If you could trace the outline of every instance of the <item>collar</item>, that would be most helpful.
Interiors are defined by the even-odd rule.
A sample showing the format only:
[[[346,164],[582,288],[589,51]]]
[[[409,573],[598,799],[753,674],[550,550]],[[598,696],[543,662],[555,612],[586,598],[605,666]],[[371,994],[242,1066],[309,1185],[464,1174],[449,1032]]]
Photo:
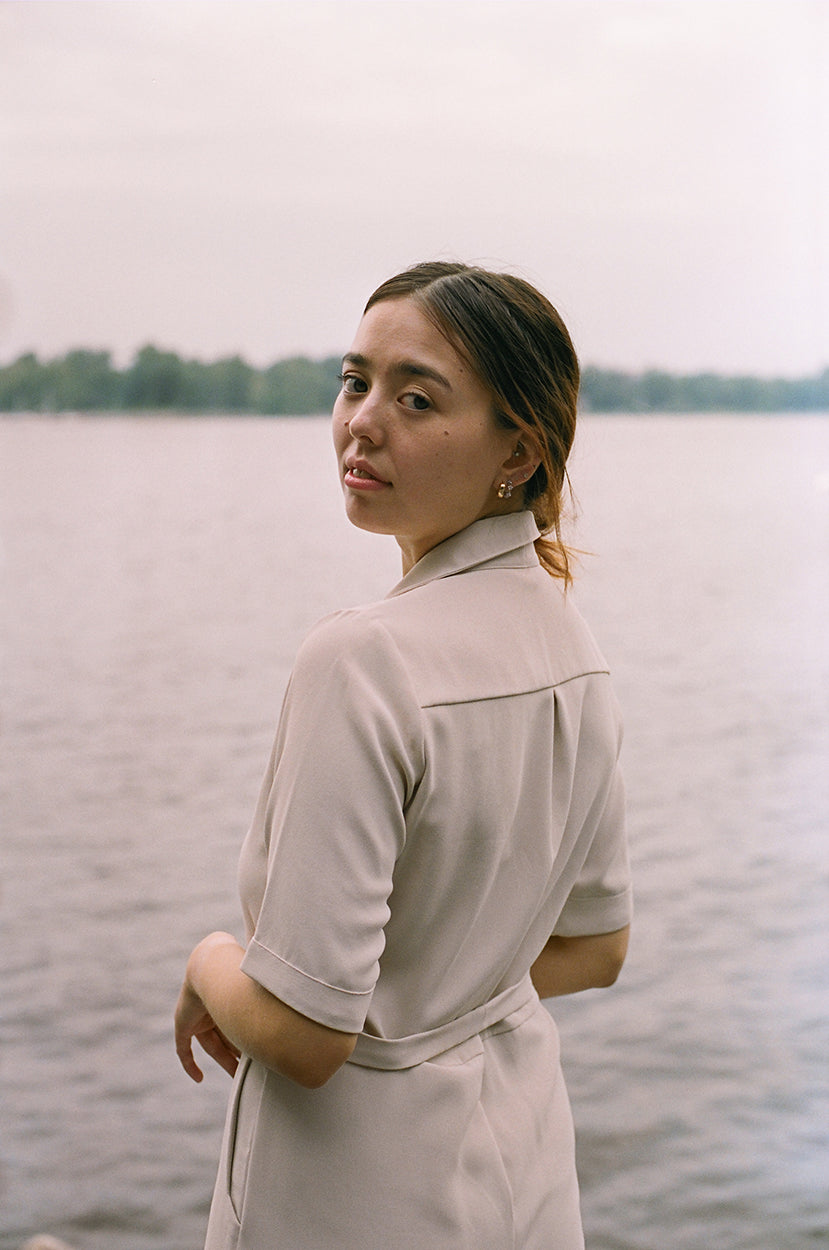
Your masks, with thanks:
[[[483,518],[439,544],[424,555],[389,593],[388,598],[396,596],[439,578],[451,576],[481,567],[531,567],[539,563],[532,544],[539,534],[538,526],[531,511],[525,511]]]

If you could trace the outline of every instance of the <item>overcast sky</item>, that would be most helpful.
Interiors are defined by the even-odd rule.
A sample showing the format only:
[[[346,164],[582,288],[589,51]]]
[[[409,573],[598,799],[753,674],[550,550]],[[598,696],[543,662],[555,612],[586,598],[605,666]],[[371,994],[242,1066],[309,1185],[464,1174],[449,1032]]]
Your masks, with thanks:
[[[51,2],[6,0],[0,12],[0,363],[30,349],[49,357],[75,346],[111,348],[122,364],[146,341],[206,359],[239,352],[258,365],[298,352],[318,356],[345,350],[366,297],[381,279],[420,258],[452,257],[513,269],[540,285],[564,314],[586,364],[799,375],[829,365],[829,0],[272,0]]]

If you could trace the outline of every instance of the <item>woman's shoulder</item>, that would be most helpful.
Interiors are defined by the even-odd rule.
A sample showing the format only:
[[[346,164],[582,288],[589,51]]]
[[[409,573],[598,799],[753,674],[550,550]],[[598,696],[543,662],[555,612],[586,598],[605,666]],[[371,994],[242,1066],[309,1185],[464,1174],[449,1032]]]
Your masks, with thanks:
[[[571,598],[541,569],[500,569],[438,579],[383,600],[334,612],[321,619],[309,632],[298,654],[294,670],[314,681],[337,681],[341,685],[355,679],[358,673],[383,686],[404,687],[420,706],[438,702],[486,699],[561,684],[583,675],[608,672],[606,662],[591,632]]]
[[[374,640],[383,630],[382,620],[383,614],[382,610],[384,601],[337,609],[325,615],[313,624],[300,647],[303,648],[309,646],[317,648],[338,647],[346,645],[361,645],[367,640]]]
[[[338,610],[323,617],[312,627],[299,648],[294,666],[294,674],[311,671],[318,677],[323,674],[346,676],[348,672],[359,670],[388,678],[394,671],[402,668],[397,646],[387,623],[382,601],[378,604],[371,604]]]

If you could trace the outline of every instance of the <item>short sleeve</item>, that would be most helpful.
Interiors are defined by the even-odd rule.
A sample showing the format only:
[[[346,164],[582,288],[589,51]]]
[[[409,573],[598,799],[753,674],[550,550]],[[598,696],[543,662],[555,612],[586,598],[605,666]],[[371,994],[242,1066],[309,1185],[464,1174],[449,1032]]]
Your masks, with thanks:
[[[586,816],[579,840],[586,851],[553,931],[560,936],[583,936],[612,932],[628,925],[632,917],[632,891],[626,826],[625,791],[619,760],[622,735],[621,716],[609,683],[606,679],[593,685],[594,698],[585,702],[579,736],[580,754],[575,769],[594,779],[592,801],[584,807]]]
[[[267,878],[254,929],[242,963],[243,970],[288,1005],[320,1023],[348,1032],[361,1031],[379,970],[395,864],[405,842],[405,810],[422,772],[423,742],[419,710],[403,664],[391,637],[381,624],[357,610],[332,616],[315,628],[300,650],[284,701],[267,785],[250,838],[262,839],[267,856]]]
[[[629,924],[632,917],[632,892],[624,815],[624,788],[621,776],[617,769],[611,786],[608,799],[578,878],[565,903],[554,931],[558,936],[582,936],[613,932]]]

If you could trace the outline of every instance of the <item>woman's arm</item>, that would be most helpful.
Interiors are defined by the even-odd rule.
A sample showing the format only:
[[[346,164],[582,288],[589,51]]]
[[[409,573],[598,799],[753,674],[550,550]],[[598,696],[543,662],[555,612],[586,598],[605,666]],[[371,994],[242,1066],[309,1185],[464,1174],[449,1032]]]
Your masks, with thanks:
[[[342,1033],[307,1018],[280,1001],[240,969],[244,950],[229,933],[212,933],[191,952],[175,1015],[176,1050],[183,1067],[195,1082],[204,1077],[193,1056],[192,1043],[194,1038],[215,1061],[232,1075],[242,1052],[309,1089],[323,1085],[351,1055],[358,1035]]]
[[[577,992],[585,989],[609,986],[615,982],[623,964],[627,950],[630,925],[611,933],[572,937],[551,936],[531,968],[531,979],[541,999]]]

